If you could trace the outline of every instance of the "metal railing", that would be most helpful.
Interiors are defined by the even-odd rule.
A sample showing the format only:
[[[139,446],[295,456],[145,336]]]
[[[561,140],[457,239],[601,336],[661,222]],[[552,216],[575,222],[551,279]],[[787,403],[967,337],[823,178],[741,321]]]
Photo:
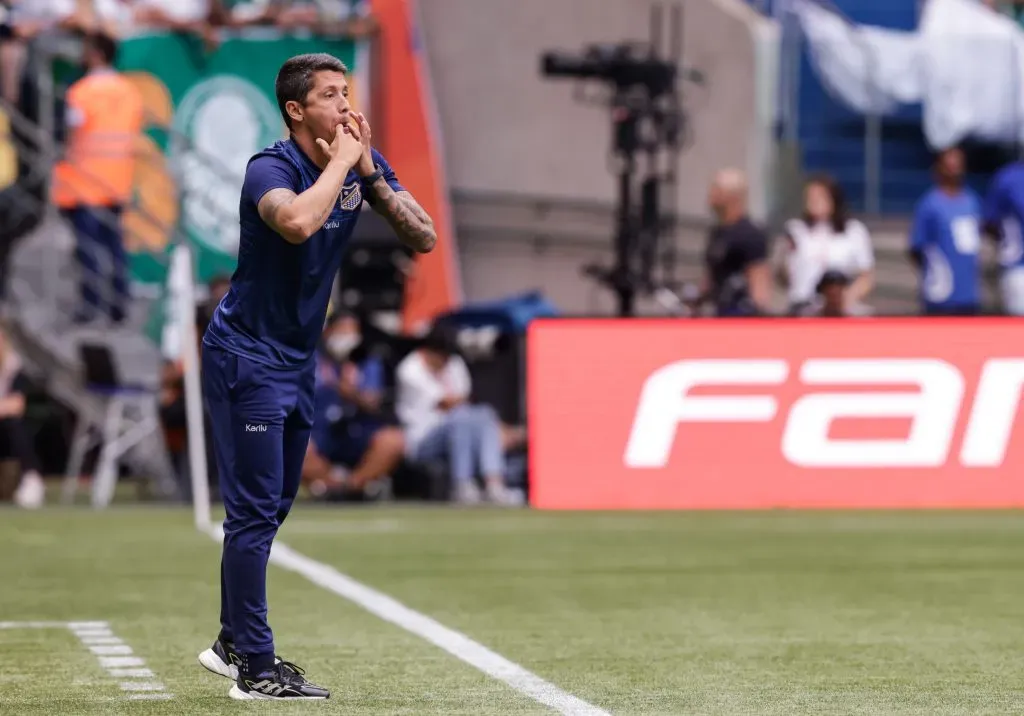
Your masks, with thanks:
[[[41,223],[61,222],[69,235],[74,233],[69,218],[48,200],[48,192],[56,159],[61,153],[58,143],[39,126],[34,124],[7,102],[0,100],[0,106],[6,114],[14,131],[4,139],[14,146],[20,162],[27,168],[4,193],[5,199],[3,211],[31,211],[41,217]],[[92,292],[100,297],[100,306],[109,308],[118,302],[119,297],[113,293],[113,288],[103,276],[112,276],[114,265],[106,260],[99,260],[98,275],[80,275],[70,270],[74,264],[68,261],[68,256],[55,252],[44,252],[42,271],[44,279],[40,291],[34,292],[40,300],[50,305],[54,316],[71,316],[79,306],[68,303],[67,293],[61,290],[68,281],[82,280]],[[129,241],[135,238],[122,219],[123,214],[103,207],[92,207],[90,213],[103,229],[124,234]],[[162,222],[138,202],[134,201],[124,208],[146,221],[160,226]],[[171,244],[186,239],[177,226],[167,226]],[[76,171],[88,180],[102,184],[103,178],[90,175],[84,168],[77,166]],[[167,260],[163,254],[151,252],[152,259],[166,266]],[[96,246],[92,254],[98,257],[103,255],[102,247]],[[90,246],[77,247],[90,252]],[[11,276],[12,281],[20,280],[19,276]]]
[[[52,169],[60,152],[56,141],[7,102],[0,100],[0,105],[10,122],[13,131],[3,139],[14,147],[20,163],[27,168],[4,192],[6,200],[3,207],[4,211],[28,211],[41,217],[42,222],[57,220],[66,224],[67,220],[47,198],[47,190],[52,180]],[[70,277],[64,271],[67,267],[61,256],[51,253],[46,253],[46,264],[43,268],[44,279],[42,300],[50,302],[55,312],[62,313],[71,307],[58,303],[59,294],[54,290]],[[119,216],[109,210],[98,207],[92,212],[103,228],[113,231],[122,231],[122,223]],[[149,221],[158,221],[141,207],[131,206]],[[79,169],[80,173],[91,181],[102,183],[102,178],[90,176],[86,171]],[[94,290],[100,293],[104,292],[101,282],[96,281]],[[107,304],[113,303],[114,298],[107,296]],[[91,283],[95,280],[87,276],[83,279]],[[11,276],[12,280],[18,280],[18,276]],[[108,272],[112,267],[104,267]]]

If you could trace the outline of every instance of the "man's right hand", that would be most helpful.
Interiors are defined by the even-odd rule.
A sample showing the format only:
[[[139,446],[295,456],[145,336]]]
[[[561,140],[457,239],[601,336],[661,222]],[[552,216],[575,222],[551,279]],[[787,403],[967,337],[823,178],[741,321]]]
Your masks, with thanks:
[[[346,123],[336,127],[334,140],[329,144],[323,139],[317,138],[316,142],[318,146],[330,162],[340,162],[349,168],[354,167],[361,157],[363,152],[363,147],[359,139],[354,136]]]

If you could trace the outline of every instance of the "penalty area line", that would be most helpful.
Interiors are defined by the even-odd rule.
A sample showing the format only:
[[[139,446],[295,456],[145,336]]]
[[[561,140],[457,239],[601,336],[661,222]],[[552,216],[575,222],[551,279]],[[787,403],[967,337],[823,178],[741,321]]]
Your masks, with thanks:
[[[563,690],[461,633],[443,625],[435,620],[402,604],[393,598],[342,573],[332,567],[309,558],[280,542],[274,542],[269,561],[304,577],[309,581],[359,606],[378,617],[431,643],[473,667],[504,683],[523,694],[565,716],[611,716],[609,712],[601,709]],[[215,525],[207,533],[217,541],[223,541],[223,528]]]

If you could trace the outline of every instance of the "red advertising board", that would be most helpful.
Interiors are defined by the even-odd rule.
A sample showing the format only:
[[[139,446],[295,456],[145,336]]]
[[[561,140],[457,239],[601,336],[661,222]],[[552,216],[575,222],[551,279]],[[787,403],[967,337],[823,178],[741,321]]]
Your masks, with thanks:
[[[1009,319],[878,319],[834,320],[537,320],[528,335],[528,392],[532,505],[551,509],[955,508],[1024,507],[1024,432],[1019,421],[1024,373],[1024,321]]]

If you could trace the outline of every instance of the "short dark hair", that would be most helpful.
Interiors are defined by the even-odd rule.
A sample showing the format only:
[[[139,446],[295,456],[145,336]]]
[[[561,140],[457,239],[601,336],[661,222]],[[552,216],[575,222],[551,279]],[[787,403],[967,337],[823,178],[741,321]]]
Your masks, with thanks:
[[[423,339],[421,344],[421,348],[445,357],[450,357],[457,352],[457,340],[454,329],[444,324],[434,324],[433,326]]]
[[[105,64],[113,64],[117,56],[118,44],[116,40],[108,34],[101,32],[92,32],[85,35],[84,40],[84,46],[86,50],[94,50],[98,52],[102,58]]]
[[[933,164],[933,169],[937,171],[941,168],[943,162],[947,156],[954,153],[958,153],[963,157],[965,168],[967,160],[966,153],[963,147],[958,144],[954,144],[942,148],[934,153]]]
[[[281,67],[278,73],[275,84],[276,95],[280,111],[287,127],[291,130],[292,124],[286,109],[287,102],[291,101],[304,102],[312,88],[315,74],[322,71],[330,71],[348,74],[348,68],[342,61],[327,53],[313,53],[295,56],[287,60]]]
[[[821,293],[829,286],[836,285],[844,287],[850,285],[850,278],[844,273],[837,270],[827,270],[821,277],[817,285],[817,293]]]

